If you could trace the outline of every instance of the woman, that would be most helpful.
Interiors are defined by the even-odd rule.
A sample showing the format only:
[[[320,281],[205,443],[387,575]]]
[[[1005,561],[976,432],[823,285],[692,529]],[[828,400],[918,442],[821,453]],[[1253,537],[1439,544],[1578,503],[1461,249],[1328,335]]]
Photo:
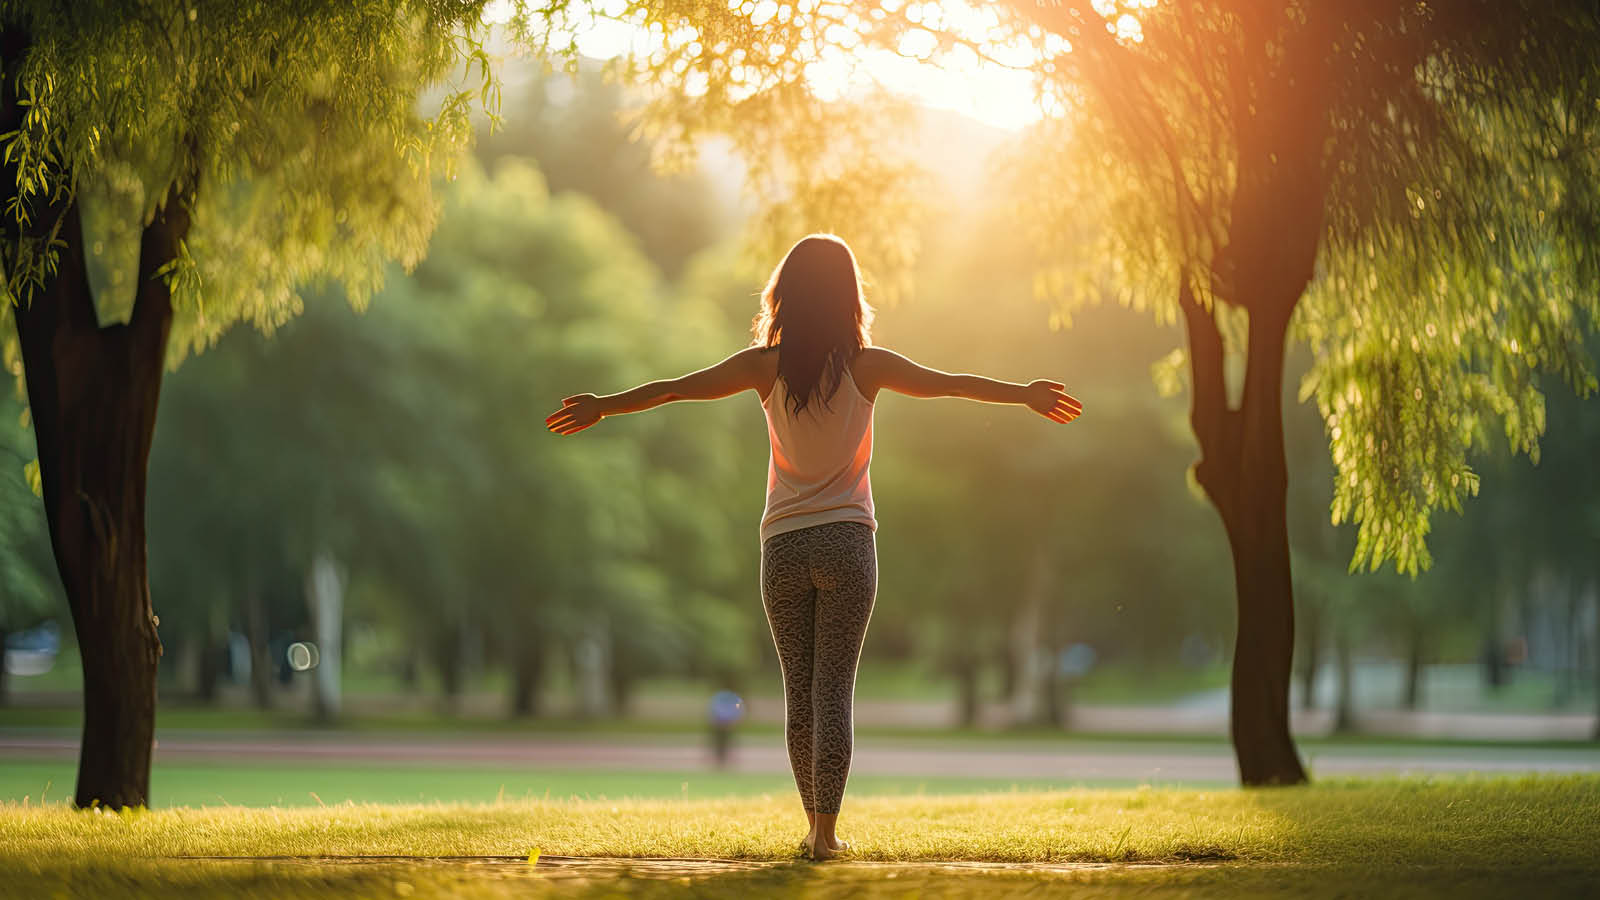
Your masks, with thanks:
[[[874,399],[884,389],[915,397],[961,397],[991,403],[1024,405],[1053,422],[1068,423],[1081,414],[1081,405],[1052,380],[1018,384],[925,368],[889,350],[870,346],[871,309],[864,298],[853,253],[840,238],[817,233],[797,242],[773,273],[764,290],[753,345],[708,368],[672,380],[652,382],[616,395],[572,395],[545,421],[550,431],[571,436],[610,415],[643,411],[672,401],[716,399],[751,389],[759,394],[767,419],[771,451],[766,505],[760,528],[762,599],[780,660],[786,697],[786,737],[794,777],[811,827],[802,849],[814,859],[827,859],[847,849],[835,832],[853,747],[852,705],[856,668],[876,590],[875,521],[869,479]]]

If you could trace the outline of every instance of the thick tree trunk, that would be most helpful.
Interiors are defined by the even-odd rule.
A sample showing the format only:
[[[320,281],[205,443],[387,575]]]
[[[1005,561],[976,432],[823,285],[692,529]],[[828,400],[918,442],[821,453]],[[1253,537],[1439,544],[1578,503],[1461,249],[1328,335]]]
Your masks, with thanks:
[[[31,217],[24,227],[9,211],[3,218],[4,240],[17,260],[24,245],[56,247],[55,265],[14,310],[39,461],[43,500],[52,549],[73,619],[83,667],[84,719],[75,802],[80,806],[147,806],[160,643],[148,588],[145,509],[148,460],[173,310],[167,281],[156,273],[175,257],[188,232],[193,183],[174,185],[142,231],[134,303],[127,323],[102,326],[87,277],[81,216],[72,194],[22,199],[16,194],[17,162],[6,160],[0,175],[11,199],[26,206]],[[15,79],[30,42],[26,32],[10,25],[0,32],[0,132],[21,128],[23,112]],[[16,284],[21,273],[7,270],[6,276]]]
[[[1229,533],[1236,576],[1238,620],[1231,681],[1230,728],[1242,782],[1248,785],[1297,784],[1307,780],[1289,731],[1289,689],[1291,675],[1294,621],[1291,596],[1289,555],[1286,534],[1265,536]]]
[[[79,216],[75,204],[52,213],[61,217],[58,271],[16,316],[43,485],[43,497],[53,550],[73,618],[82,659],[85,714],[76,803],[120,808],[147,804],[155,703],[156,669],[161,650],[148,589],[145,522],[146,473],[172,311],[165,284],[152,273],[173,256],[188,224],[186,212],[171,201],[145,230],[141,246],[139,291],[129,323],[101,327],[87,280]]]
[[[1250,315],[1245,383],[1238,409],[1229,408],[1223,373],[1223,344],[1213,312],[1200,305],[1186,281],[1179,296],[1189,334],[1193,383],[1191,419],[1202,454],[1194,473],[1219,513],[1228,536],[1236,580],[1237,620],[1230,697],[1230,731],[1242,782],[1247,785],[1300,784],[1308,780],[1289,732],[1289,695],[1294,649],[1294,608],[1287,525],[1287,468],[1283,443],[1281,404],[1283,358],[1289,311],[1258,307]]]

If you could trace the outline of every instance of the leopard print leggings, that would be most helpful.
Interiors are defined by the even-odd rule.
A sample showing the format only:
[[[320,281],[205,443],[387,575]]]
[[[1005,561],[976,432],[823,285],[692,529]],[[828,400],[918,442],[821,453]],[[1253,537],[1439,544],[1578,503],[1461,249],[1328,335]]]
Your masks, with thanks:
[[[762,544],[761,568],[763,602],[782,668],[786,699],[785,727],[789,757],[804,809],[824,814],[839,813],[853,750],[852,707],[857,665],[875,598],[877,574],[874,535],[870,526],[855,522],[836,522],[773,535]]]

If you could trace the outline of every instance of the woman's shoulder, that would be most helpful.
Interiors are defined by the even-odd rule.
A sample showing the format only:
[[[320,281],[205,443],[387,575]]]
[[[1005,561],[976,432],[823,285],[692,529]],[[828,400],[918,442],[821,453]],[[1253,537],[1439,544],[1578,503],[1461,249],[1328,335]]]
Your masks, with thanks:
[[[850,366],[851,375],[857,386],[869,401],[873,400],[881,386],[881,380],[886,365],[899,356],[888,349],[877,346],[867,346],[858,351]]]
[[[871,377],[884,370],[884,368],[903,358],[898,354],[884,347],[874,345],[862,348],[857,353],[851,364],[852,374],[867,377]]]
[[[750,346],[735,355],[747,366],[753,380],[755,388],[764,402],[778,376],[778,353],[776,347]]]

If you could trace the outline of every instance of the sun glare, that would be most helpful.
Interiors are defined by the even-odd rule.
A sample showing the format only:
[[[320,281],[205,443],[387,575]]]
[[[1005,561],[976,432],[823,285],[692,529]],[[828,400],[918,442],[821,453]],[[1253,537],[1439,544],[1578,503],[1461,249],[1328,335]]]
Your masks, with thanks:
[[[934,3],[883,4],[917,26],[907,31],[896,48],[866,46],[841,24],[829,29],[827,49],[805,64],[805,77],[816,95],[829,101],[881,87],[931,109],[950,110],[1002,129],[1017,130],[1039,120],[1047,110],[1037,92],[1033,68],[1041,54],[1054,55],[1070,49],[1065,41],[1051,38],[1035,42],[1000,39],[1000,21],[992,8],[973,6],[957,0]],[[596,16],[586,17],[572,29],[577,48],[583,55],[600,59],[655,53],[670,37],[625,20],[626,5],[618,0],[595,6]],[[743,11],[757,27],[777,17],[794,14],[794,8],[771,0],[731,0],[732,7]],[[941,51],[936,31],[955,35],[979,49],[961,45]],[[510,0],[498,0],[490,6],[489,19],[502,21],[510,15]],[[1136,40],[1137,20],[1125,15],[1131,25],[1115,20],[1118,37]],[[799,3],[801,11],[816,9],[814,1]],[[694,35],[672,35],[672,39],[694,40]]]

